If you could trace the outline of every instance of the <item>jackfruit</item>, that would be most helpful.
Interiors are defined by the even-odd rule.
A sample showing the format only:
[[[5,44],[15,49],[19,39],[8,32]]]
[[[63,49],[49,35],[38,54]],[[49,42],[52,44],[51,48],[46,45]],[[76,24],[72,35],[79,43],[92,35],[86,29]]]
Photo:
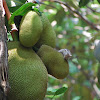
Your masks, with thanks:
[[[42,100],[44,99],[47,87],[48,75],[47,71],[43,63],[39,57],[32,49],[33,48],[26,48],[19,43],[18,41],[13,41],[15,42],[8,42],[8,50],[9,58],[8,56],[9,72],[9,82],[11,87],[10,91],[8,95],[8,100]]]
[[[41,15],[43,16],[40,16],[43,26],[43,30],[39,40],[36,44],[35,46],[38,48],[42,45],[44,45],[44,44],[52,47],[55,48],[56,44],[56,34],[49,21],[47,17],[43,14]]]
[[[20,27],[19,31],[20,29],[19,34],[19,39],[22,45],[26,47],[30,47],[34,46],[39,39],[42,31],[43,29],[42,22],[39,15],[35,12],[33,11],[28,11],[22,18],[20,25]]]
[[[67,61],[66,61],[61,53],[51,47],[46,45],[42,45],[38,51],[37,53],[40,57],[45,65],[49,74],[50,74],[56,78],[61,79],[65,78],[68,74],[69,70],[69,66]]]

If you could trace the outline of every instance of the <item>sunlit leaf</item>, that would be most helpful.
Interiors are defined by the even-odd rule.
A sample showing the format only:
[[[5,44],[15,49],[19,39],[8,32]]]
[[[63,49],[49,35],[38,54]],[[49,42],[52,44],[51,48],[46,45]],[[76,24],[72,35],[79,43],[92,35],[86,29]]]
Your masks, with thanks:
[[[31,7],[37,5],[33,3],[27,3],[23,5],[12,14],[9,20],[9,24],[13,24],[14,22],[14,17],[20,15],[22,16],[30,10],[33,8]]]
[[[63,87],[59,88],[60,89],[55,89],[51,87],[50,86],[47,90],[47,97],[51,98],[53,98],[51,99],[56,98],[60,96],[65,93],[68,88],[69,87],[65,84],[64,83]]]
[[[68,87],[63,87],[59,89],[55,92],[55,95],[59,95],[66,92],[67,88]]]
[[[57,89],[52,99],[56,96],[59,95],[60,95],[66,92],[68,88],[67,86],[63,86],[62,88]]]

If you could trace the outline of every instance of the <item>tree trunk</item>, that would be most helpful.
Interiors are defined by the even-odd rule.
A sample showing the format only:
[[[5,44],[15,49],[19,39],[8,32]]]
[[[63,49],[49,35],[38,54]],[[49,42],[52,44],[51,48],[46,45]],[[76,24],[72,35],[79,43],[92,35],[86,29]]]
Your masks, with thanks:
[[[8,74],[8,57],[7,42],[7,32],[5,27],[5,23],[3,11],[3,4],[2,0],[0,0],[0,100],[6,100],[7,93],[9,89]]]

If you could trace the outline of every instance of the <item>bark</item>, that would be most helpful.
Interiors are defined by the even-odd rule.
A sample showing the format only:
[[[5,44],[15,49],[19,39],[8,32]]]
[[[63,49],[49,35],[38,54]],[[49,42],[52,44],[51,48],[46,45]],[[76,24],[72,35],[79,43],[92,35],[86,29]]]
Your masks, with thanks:
[[[6,100],[7,93],[9,89],[8,74],[8,57],[7,42],[7,32],[5,27],[5,23],[3,11],[3,4],[2,0],[0,0],[0,100]]]

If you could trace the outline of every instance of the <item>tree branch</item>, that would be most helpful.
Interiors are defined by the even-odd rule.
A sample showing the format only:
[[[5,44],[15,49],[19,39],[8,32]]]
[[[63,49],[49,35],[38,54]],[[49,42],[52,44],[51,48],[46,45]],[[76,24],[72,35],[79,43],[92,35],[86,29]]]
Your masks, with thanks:
[[[0,0],[0,100],[6,100],[7,93],[9,89],[8,74],[8,59],[7,44],[7,34],[5,26],[4,22],[5,23],[4,19],[3,10],[3,4],[2,0]]]
[[[99,27],[100,27],[100,26],[99,26],[96,25],[89,21],[86,17],[81,15],[81,13],[77,11],[73,8],[69,6],[66,2],[64,2],[57,0],[49,0],[50,2],[54,2],[59,3],[64,5],[72,12],[74,12],[71,14],[77,14],[78,15],[80,19],[84,20],[91,28],[96,30],[99,31],[100,29]]]
[[[89,6],[85,6],[93,12],[96,13],[100,13],[100,12],[98,12],[90,7]]]
[[[42,4],[53,8],[57,8],[52,5],[43,3],[44,2],[40,2],[40,4]]]

